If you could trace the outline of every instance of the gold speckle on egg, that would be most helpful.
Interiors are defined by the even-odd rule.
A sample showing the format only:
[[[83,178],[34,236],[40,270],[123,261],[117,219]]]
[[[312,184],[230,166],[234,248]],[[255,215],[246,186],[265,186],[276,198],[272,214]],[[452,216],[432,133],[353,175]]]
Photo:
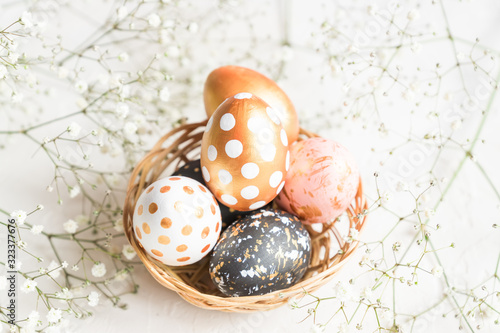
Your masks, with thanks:
[[[184,244],[177,246],[176,251],[179,252],[183,252],[187,250],[188,248],[188,246]]]
[[[167,245],[170,243],[170,238],[168,236],[162,235],[158,237],[158,241],[160,244]]]
[[[142,235],[138,226],[136,226],[136,233],[139,239],[142,239]]]
[[[200,185],[198,185],[201,191],[206,193],[207,191],[204,186]]]
[[[214,205],[212,204],[211,203],[210,207],[212,214],[215,215],[216,214],[216,210]]]
[[[170,186],[163,186],[160,190],[161,193],[165,193],[169,191],[171,188]]]
[[[182,179],[179,177],[170,177],[169,180],[172,181],[177,181]]]
[[[148,234],[151,232],[150,226],[148,224],[144,222],[142,225],[142,228],[145,233]]]
[[[149,206],[149,211],[152,215],[153,214],[158,210],[158,205],[155,203],[151,203]]]
[[[197,206],[195,210],[195,216],[198,218],[202,218],[204,213],[204,211],[202,207],[201,206]]]
[[[170,218],[166,217],[164,217],[161,221],[161,227],[167,229],[171,227],[172,225],[172,220]]]
[[[201,251],[202,253],[207,251],[210,246],[210,244],[207,244]]]
[[[151,252],[155,255],[161,257],[163,256],[163,253],[161,251],[154,249],[152,249]]]
[[[177,261],[180,262],[184,262],[190,260],[190,257],[180,257],[182,258],[178,258]]]
[[[142,215],[143,213],[143,205],[140,205],[138,208],[138,215]]]
[[[174,204],[174,209],[177,211],[182,213],[183,211],[183,205],[182,201],[176,201]]]
[[[147,189],[146,193],[150,193],[154,188],[154,186],[152,186],[148,189]]]
[[[183,227],[181,232],[182,232],[183,235],[187,236],[191,234],[192,232],[192,227],[189,225],[187,225]]]
[[[202,239],[205,239],[208,235],[210,231],[209,227],[205,227],[202,231],[201,236]]]
[[[194,192],[194,190],[189,186],[184,186],[183,189],[184,192],[188,194],[193,194]]]

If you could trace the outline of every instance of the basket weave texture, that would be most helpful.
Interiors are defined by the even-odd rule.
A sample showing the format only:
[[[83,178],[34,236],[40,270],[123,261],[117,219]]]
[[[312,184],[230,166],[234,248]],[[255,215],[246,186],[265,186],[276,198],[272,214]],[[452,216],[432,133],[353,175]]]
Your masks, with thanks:
[[[162,137],[145,157],[137,164],[132,172],[128,185],[124,208],[123,222],[126,237],[151,275],[163,286],[176,292],[187,301],[201,308],[231,312],[249,312],[269,310],[285,304],[293,297],[305,291],[312,292],[330,281],[354,253],[358,245],[358,241],[346,242],[337,227],[337,223],[322,224],[322,230],[305,225],[311,237],[311,260],[307,271],[300,282],[286,289],[259,296],[231,297],[224,296],[211,282],[208,271],[209,256],[194,264],[187,266],[173,267],[167,266],[149,256],[135,238],[133,230],[133,216],[136,203],[143,190],[156,180],[169,175],[184,163],[199,158],[199,151],[204,130],[207,120],[199,123],[184,124],[174,129]],[[363,195],[361,180],[356,196],[351,205],[345,212],[349,221],[348,229],[354,228],[360,232],[365,227],[367,203]],[[301,128],[299,140],[318,136]]]

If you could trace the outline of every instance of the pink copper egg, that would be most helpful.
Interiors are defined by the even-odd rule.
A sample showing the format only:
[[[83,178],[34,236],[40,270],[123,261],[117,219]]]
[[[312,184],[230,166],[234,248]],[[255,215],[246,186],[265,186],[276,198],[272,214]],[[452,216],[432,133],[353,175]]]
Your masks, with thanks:
[[[353,156],[345,147],[334,141],[321,138],[311,138],[296,143],[290,148],[291,158],[290,167],[285,180],[285,186],[275,200],[281,208],[299,217],[303,223],[323,223],[332,221],[342,214],[348,207],[356,195],[359,183],[359,171]]]

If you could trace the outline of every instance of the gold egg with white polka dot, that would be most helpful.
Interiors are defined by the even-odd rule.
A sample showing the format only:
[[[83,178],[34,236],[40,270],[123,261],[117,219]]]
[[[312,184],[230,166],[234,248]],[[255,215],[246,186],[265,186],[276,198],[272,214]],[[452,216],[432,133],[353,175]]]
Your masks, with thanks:
[[[201,155],[201,164],[202,174],[206,185],[221,203],[236,210],[247,211],[258,209],[273,200],[283,187],[286,174],[289,166],[290,156],[287,135],[277,114],[265,101],[250,93],[241,92],[225,100],[217,109],[208,121],[202,140]]]

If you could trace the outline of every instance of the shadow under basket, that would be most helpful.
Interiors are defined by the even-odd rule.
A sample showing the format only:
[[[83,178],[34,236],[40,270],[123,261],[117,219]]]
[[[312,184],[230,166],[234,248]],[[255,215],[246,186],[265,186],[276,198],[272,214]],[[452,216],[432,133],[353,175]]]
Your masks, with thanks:
[[[207,121],[181,125],[162,137],[151,150],[135,167],[128,184],[123,220],[126,237],[152,276],[163,286],[176,292],[188,302],[205,309],[233,312],[249,312],[270,310],[285,304],[293,297],[305,291],[313,292],[332,279],[354,253],[358,245],[358,241],[346,242],[343,237],[353,228],[361,232],[365,224],[367,204],[363,194],[361,180],[355,199],[343,215],[344,223],[317,224],[313,227],[305,225],[311,237],[311,259],[307,271],[301,280],[289,288],[258,296],[228,297],[222,294],[211,281],[208,270],[209,256],[192,265],[177,267],[167,266],[149,256],[135,238],[133,230],[133,216],[136,202],[145,188],[158,179],[171,175],[178,167],[191,160],[199,158],[202,135]],[[301,129],[299,140],[318,136],[315,134]]]

